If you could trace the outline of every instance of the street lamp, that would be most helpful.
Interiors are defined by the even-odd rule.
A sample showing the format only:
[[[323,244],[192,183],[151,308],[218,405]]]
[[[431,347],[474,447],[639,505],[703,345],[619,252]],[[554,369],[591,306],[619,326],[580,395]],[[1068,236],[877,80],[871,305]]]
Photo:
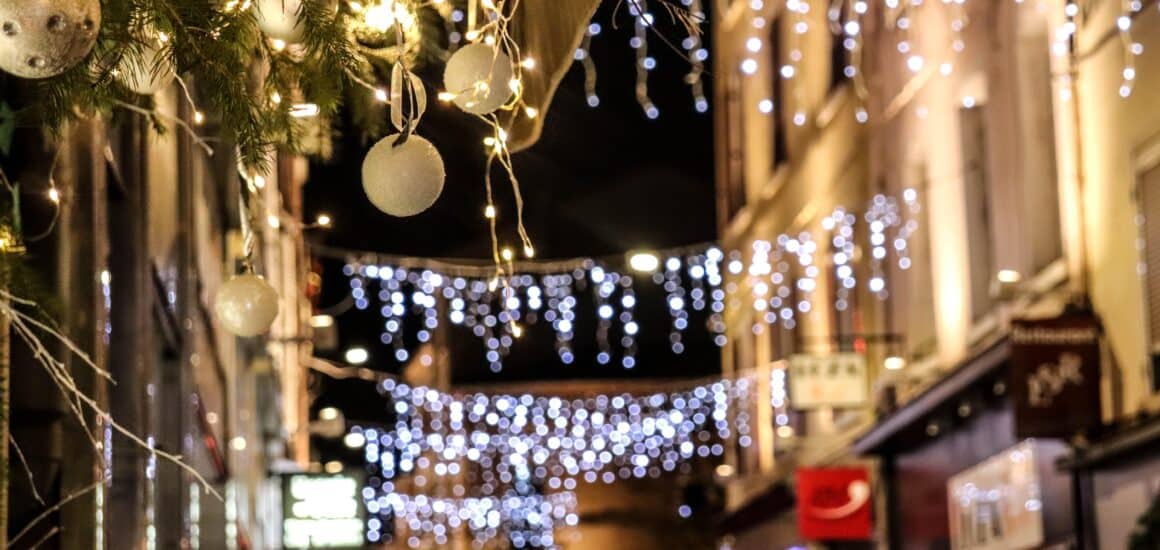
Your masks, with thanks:
[[[630,255],[629,260],[629,266],[635,271],[642,273],[653,273],[659,268],[659,258],[653,252],[635,252]]]

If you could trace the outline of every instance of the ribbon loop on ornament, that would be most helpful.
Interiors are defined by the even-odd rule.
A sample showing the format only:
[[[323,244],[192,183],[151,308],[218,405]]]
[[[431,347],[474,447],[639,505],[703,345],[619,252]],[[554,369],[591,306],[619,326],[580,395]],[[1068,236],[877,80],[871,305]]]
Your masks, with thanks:
[[[396,63],[392,70],[389,101],[390,105],[390,117],[392,125],[400,132],[400,136],[394,145],[401,145],[412,132],[425,112],[427,103],[426,92],[419,77],[407,69],[400,63]]]

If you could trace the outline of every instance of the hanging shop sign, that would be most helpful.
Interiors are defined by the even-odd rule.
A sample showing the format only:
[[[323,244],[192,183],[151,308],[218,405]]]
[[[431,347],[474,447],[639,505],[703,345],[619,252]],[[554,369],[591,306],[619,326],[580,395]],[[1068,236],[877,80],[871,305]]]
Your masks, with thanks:
[[[823,407],[856,407],[864,405],[868,399],[867,367],[865,359],[862,355],[854,353],[841,353],[828,355],[793,355],[790,360],[789,387],[791,405],[798,409],[809,409]]]
[[[1011,337],[1012,348],[1011,367],[1015,403],[1016,433],[1018,437],[1069,437],[1100,423],[1100,328],[1098,320],[1091,314],[1068,314],[1047,320],[1019,320],[1013,322]]]
[[[872,537],[872,520],[871,489],[868,470],[864,467],[842,467],[838,468],[799,468],[796,473],[797,508],[798,524],[800,535],[807,540],[866,540]]]
[[[356,549],[365,547],[365,520],[361,494],[362,481],[354,475],[289,474],[283,477],[283,547],[287,549]]]
[[[947,484],[951,547],[956,550],[1015,550],[1038,547],[1044,542],[1043,505],[1038,474],[1034,440],[1028,440],[952,477]]]

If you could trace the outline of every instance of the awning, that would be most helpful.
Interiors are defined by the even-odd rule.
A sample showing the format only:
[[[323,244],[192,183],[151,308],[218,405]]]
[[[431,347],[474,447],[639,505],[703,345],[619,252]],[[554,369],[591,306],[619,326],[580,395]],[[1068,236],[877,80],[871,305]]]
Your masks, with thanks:
[[[864,434],[855,440],[851,447],[851,454],[860,455],[880,454],[912,439],[915,434],[921,434],[929,418],[979,385],[991,382],[999,376],[1009,357],[1011,349],[1009,338],[1004,337],[979,353],[964,361],[946,376],[895,411],[881,419]]]
[[[1160,449],[1160,417],[1152,417],[1127,425],[1113,428],[1109,434],[1086,446],[1074,449],[1070,454],[1059,459],[1055,464],[1060,470],[1086,470],[1098,468],[1123,460],[1129,460],[1148,455],[1144,451]]]

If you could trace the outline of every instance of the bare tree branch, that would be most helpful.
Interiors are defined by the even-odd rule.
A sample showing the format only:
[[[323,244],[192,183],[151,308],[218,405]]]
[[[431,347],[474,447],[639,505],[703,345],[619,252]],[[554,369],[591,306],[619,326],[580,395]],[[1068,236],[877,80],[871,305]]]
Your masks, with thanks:
[[[17,443],[13,436],[9,432],[8,437],[9,442],[15,451],[18,458],[25,471],[32,494],[39,504],[45,505],[45,502],[39,493],[35,483],[34,477],[27,460],[20,447]]]
[[[22,530],[10,539],[8,547],[11,548],[21,538],[29,532],[33,527],[53,513],[58,511],[70,502],[93,491],[107,481],[102,478],[80,489],[70,493],[65,496],[58,502],[45,510],[28,523]],[[37,543],[38,544],[44,541],[43,540]]]

